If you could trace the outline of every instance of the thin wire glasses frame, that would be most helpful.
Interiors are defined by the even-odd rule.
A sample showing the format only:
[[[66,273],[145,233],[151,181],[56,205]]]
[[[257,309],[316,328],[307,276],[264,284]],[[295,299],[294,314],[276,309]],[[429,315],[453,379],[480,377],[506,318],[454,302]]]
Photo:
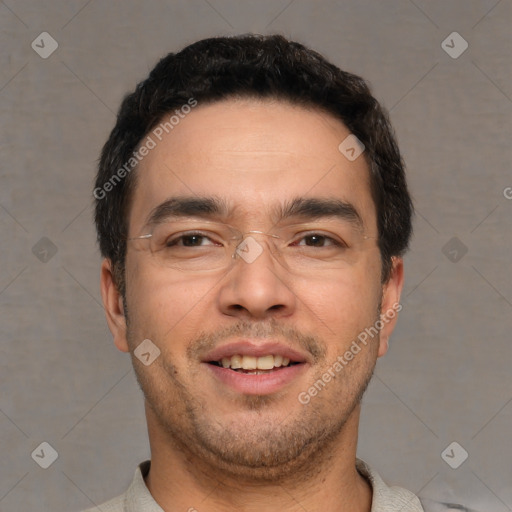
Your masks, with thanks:
[[[139,236],[128,238],[130,242],[147,242],[139,249],[148,250],[158,265],[186,272],[204,272],[229,268],[239,258],[250,264],[257,260],[266,248],[275,259],[288,270],[302,275],[316,271],[343,268],[354,264],[367,247],[367,241],[377,239],[347,225],[347,223],[307,222],[286,225],[268,232],[253,230],[243,232],[232,226],[222,222],[193,220],[158,222],[151,231]]]

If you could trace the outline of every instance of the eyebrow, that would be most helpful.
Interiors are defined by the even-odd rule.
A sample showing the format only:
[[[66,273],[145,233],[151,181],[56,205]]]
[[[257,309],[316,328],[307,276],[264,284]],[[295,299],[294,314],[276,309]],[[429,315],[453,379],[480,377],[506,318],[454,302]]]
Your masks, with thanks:
[[[306,220],[314,220],[326,218],[335,218],[339,220],[347,221],[357,227],[362,229],[364,225],[363,219],[353,204],[336,198],[306,198],[298,197],[282,205],[277,206],[274,211],[277,222],[290,218],[303,218]]]
[[[215,197],[190,197],[179,196],[169,198],[154,208],[151,212],[148,218],[147,225],[153,225],[158,224],[166,221],[171,218],[178,217],[199,217],[203,218],[226,217],[228,213],[228,208],[225,202]]]
[[[364,225],[361,215],[351,203],[335,198],[308,198],[298,197],[281,205],[275,206],[272,210],[273,217],[276,224],[290,218],[308,220],[314,220],[326,218],[335,218],[340,220],[347,221],[356,227],[362,229]],[[226,219],[233,214],[233,209],[230,209],[225,201],[216,197],[197,197],[176,196],[167,199],[152,210],[148,218],[147,225],[155,225],[166,221],[171,218],[194,217],[209,219]]]

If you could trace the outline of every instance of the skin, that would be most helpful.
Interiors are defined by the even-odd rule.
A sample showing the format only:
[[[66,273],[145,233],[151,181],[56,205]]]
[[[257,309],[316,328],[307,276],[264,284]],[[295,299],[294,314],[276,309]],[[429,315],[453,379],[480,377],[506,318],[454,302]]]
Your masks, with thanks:
[[[380,253],[375,241],[369,241],[351,264],[318,276],[294,276],[276,262],[266,249],[251,265],[239,260],[230,270],[195,277],[157,265],[148,252],[129,242],[126,263],[126,314],[112,275],[110,261],[103,262],[100,282],[108,323],[118,350],[132,353],[134,368],[144,394],[152,463],[145,482],[154,498],[166,512],[182,511],[194,507],[199,511],[323,511],[370,512],[372,498],[370,484],[356,471],[355,462],[361,397],[378,358],[385,354],[397,317],[385,323],[383,328],[326,387],[305,406],[297,400],[348,348],[357,335],[377,321],[379,308],[384,313],[399,301],[403,283],[403,261],[394,257],[390,279],[382,285]],[[152,209],[172,195],[222,197],[233,209],[227,220],[242,231],[257,230],[267,232],[273,226],[269,208],[297,197],[338,198],[353,204],[362,218],[367,236],[377,236],[376,212],[370,193],[368,164],[363,156],[350,163],[337,148],[350,132],[332,115],[278,101],[246,99],[224,101],[194,108],[141,162],[129,218],[129,236],[144,234],[146,220]],[[263,396],[241,394],[219,382],[199,362],[205,350],[248,336],[254,339],[273,338],[309,354],[307,369],[277,393]],[[147,337],[160,348],[161,355],[148,367],[133,356],[133,350]]]

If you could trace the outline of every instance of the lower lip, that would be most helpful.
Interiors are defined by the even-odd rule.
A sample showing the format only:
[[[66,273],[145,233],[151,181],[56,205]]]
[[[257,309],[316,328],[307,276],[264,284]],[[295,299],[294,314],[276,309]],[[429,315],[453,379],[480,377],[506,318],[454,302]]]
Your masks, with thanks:
[[[213,375],[223,383],[238,392],[251,395],[264,395],[274,393],[280,390],[299,376],[305,370],[306,364],[302,363],[279,369],[263,374],[246,374],[207,363],[204,363]]]

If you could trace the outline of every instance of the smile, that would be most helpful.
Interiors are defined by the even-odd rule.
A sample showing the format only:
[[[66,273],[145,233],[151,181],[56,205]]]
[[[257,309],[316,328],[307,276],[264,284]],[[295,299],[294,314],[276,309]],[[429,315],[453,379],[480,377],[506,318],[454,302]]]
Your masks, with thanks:
[[[293,362],[289,361],[287,365],[276,366],[266,369],[252,368],[252,369],[224,367],[221,362],[213,361],[208,363],[202,363],[216,382],[222,387],[224,386],[237,393],[248,395],[268,395],[283,390],[290,385],[302,375],[310,365],[306,363]],[[255,366],[250,359],[246,365]],[[235,358],[235,366],[237,366],[236,355]],[[231,363],[232,357],[226,363]],[[274,356],[264,356],[269,358]]]
[[[242,373],[255,375],[267,373],[280,368],[285,368],[299,363],[297,362],[291,361],[290,358],[279,355],[267,355],[258,357],[247,355],[238,355],[240,354],[229,357],[224,357],[219,361],[211,361],[210,364],[233,370]]]

